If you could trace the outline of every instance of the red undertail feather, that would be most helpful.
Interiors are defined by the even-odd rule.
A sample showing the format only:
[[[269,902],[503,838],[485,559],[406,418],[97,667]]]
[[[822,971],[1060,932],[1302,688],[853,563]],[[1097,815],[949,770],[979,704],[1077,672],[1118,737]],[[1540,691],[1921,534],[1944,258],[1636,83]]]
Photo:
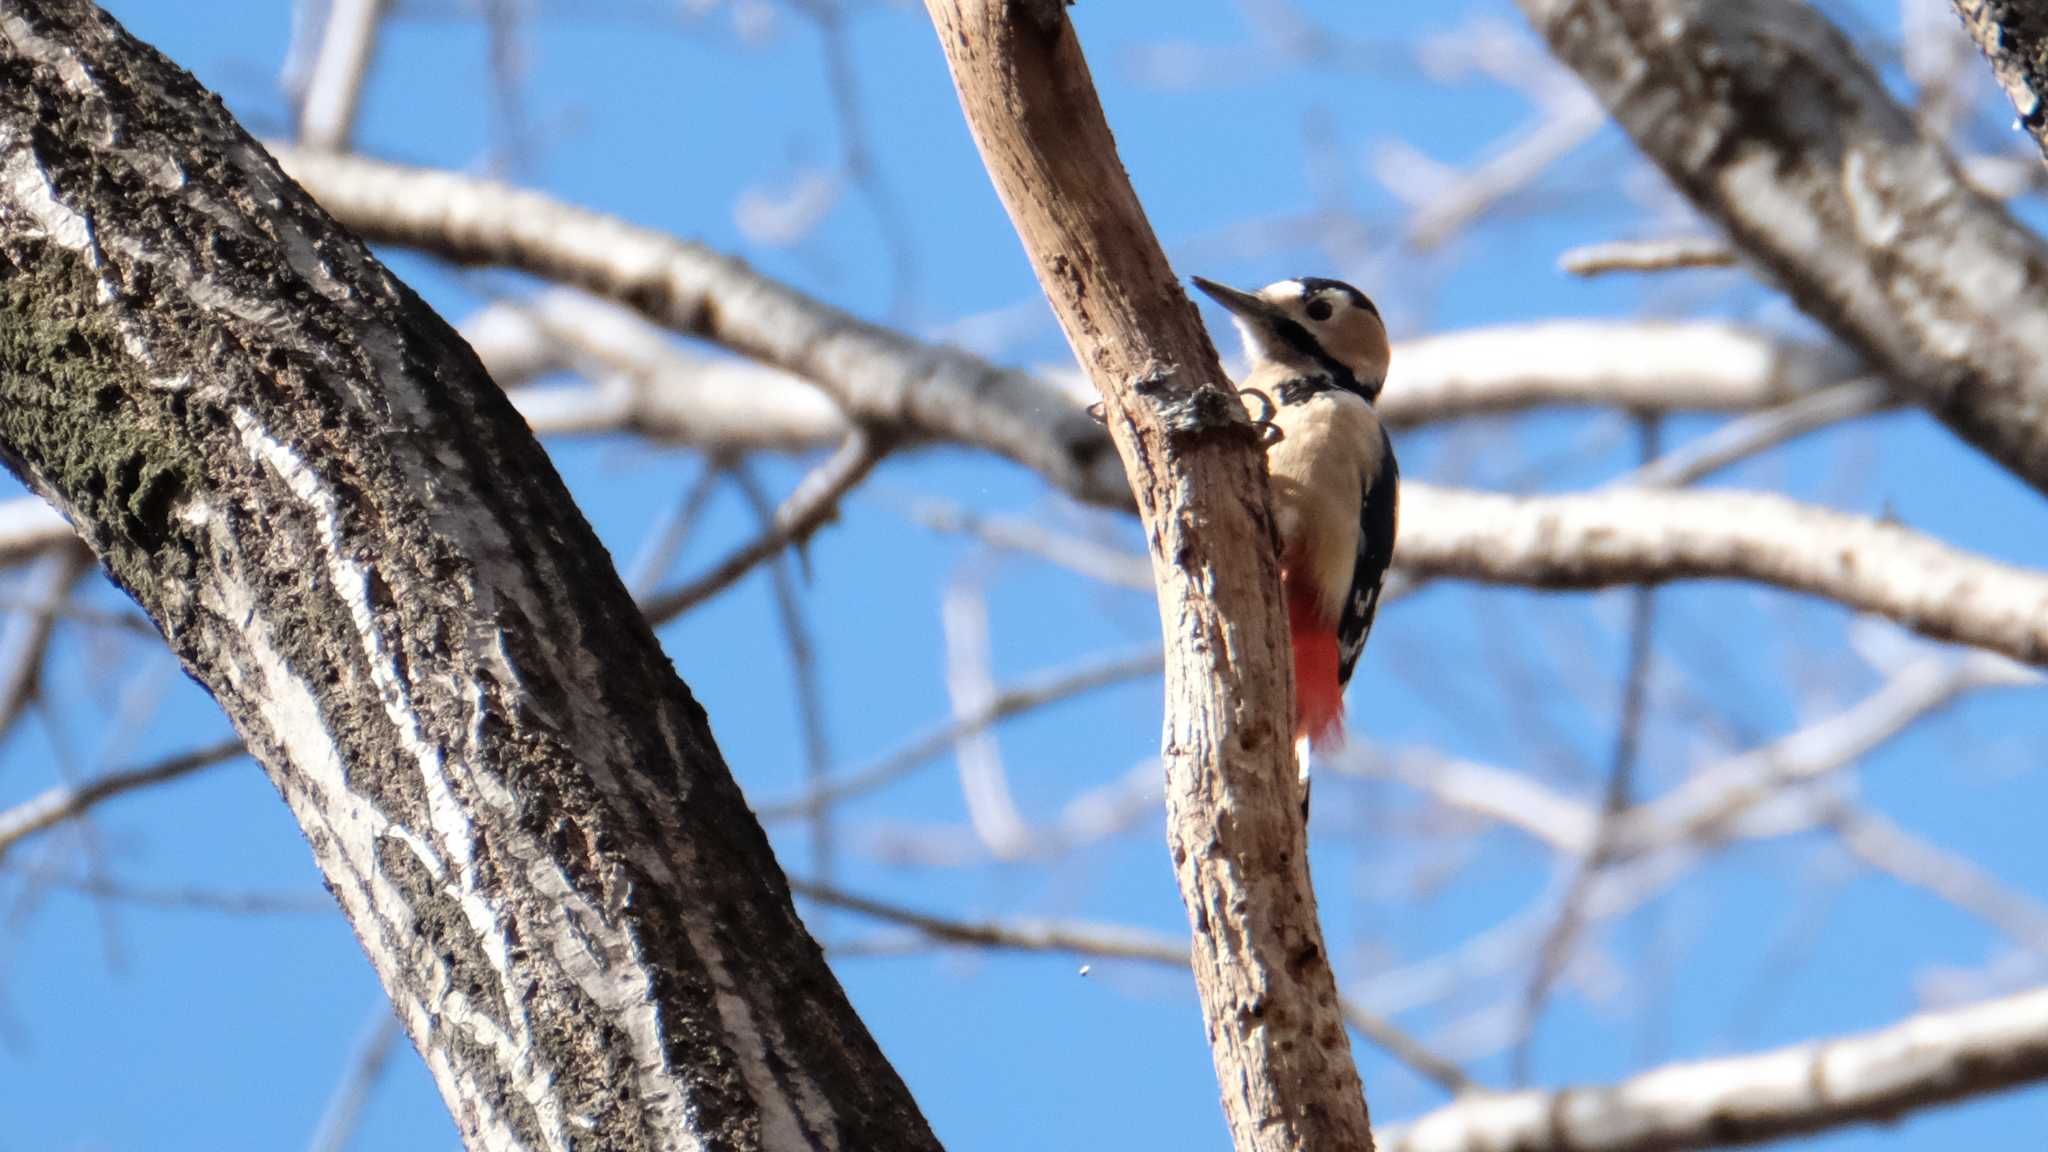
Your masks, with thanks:
[[[1307,736],[1313,749],[1320,752],[1343,742],[1343,694],[1338,682],[1339,646],[1334,624],[1322,619],[1313,595],[1305,589],[1287,588],[1297,697],[1295,739]]]

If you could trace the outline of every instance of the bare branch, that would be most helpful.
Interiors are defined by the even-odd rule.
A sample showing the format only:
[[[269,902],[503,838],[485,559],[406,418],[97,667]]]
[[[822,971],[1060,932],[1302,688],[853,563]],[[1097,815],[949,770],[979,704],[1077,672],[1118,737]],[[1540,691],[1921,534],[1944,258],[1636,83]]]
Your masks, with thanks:
[[[1844,802],[1826,818],[1841,844],[1851,855],[1874,870],[1921,889],[1980,918],[2038,958],[2048,958],[2048,911],[2040,903],[2003,885],[1972,862],[1923,839],[1877,813]]]
[[[1760,269],[1909,397],[2035,488],[2048,491],[2048,293],[2048,247],[2001,206],[1972,189],[1938,142],[1927,139],[1850,42],[1811,5],[1752,0],[1518,0],[1557,55],[1582,76],[1645,153]]]
[[[559,369],[574,369],[596,382],[588,385],[517,389],[511,397],[539,435],[631,432],[662,442],[741,452],[758,450],[799,451],[839,444],[852,428],[839,406],[819,388],[784,371],[732,357],[714,359],[686,354],[667,334],[622,307],[570,290],[550,290],[518,303],[494,303],[471,317],[461,329],[502,387]]]
[[[1656,587],[1644,584],[1632,589],[1627,654],[1617,726],[1599,815],[1588,851],[1577,860],[1552,924],[1537,952],[1537,960],[1521,1000],[1516,1043],[1511,1062],[1515,1084],[1527,1083],[1537,1027],[1552,986],[1570,960],[1584,922],[1588,897],[1613,855],[1625,817],[1635,802],[1635,776],[1648,700],[1649,677],[1653,661],[1652,637],[1655,625]],[[1642,420],[1638,431],[1644,467],[1648,467],[1657,457],[1662,432],[1653,416]]]
[[[1878,1031],[1728,1058],[1663,1066],[1611,1085],[1471,1096],[1381,1135],[1385,1152],[1473,1152],[1511,1148],[1521,1152],[1666,1152],[1752,1143],[1857,1124],[1890,1122],[1915,1111],[1983,1095],[2048,1077],[2048,990],[2038,990],[1957,1010],[1920,1014]]]
[[[836,515],[840,499],[864,478],[888,451],[887,439],[856,431],[835,454],[802,480],[777,513],[770,528],[719,563],[710,571],[683,586],[650,597],[642,605],[649,622],[657,624],[670,620],[735,583],[756,565],[788,547],[801,544]]]
[[[1687,410],[1745,411],[1777,404],[1863,373],[1855,357],[1839,347],[1792,340],[1745,327],[1717,322],[1550,321],[1466,330],[1404,342],[1395,349],[1388,384],[1378,406],[1388,421],[1400,427],[1449,418],[1509,412],[1544,405],[1613,406],[1643,414]]]
[[[373,1013],[373,1017],[350,1057],[344,1076],[331,1095],[308,1146],[310,1152],[347,1152],[365,1107],[402,1033],[399,1020],[388,1004],[380,1001]]]
[[[804,776],[807,794],[821,792],[833,756],[826,721],[826,708],[819,682],[814,635],[802,607],[789,557],[785,552],[767,562],[771,588],[791,667],[792,690],[804,752]],[[830,806],[816,801],[807,810],[812,872],[821,882],[830,883],[835,873],[834,832]],[[735,484],[765,530],[775,530],[778,514],[767,492],[742,461],[730,469]]]
[[[26,578],[21,611],[11,612],[0,631],[0,735],[4,735],[26,711],[37,690],[41,668],[63,608],[75,585],[93,570],[93,557],[85,549],[67,546],[47,553],[33,564]]]
[[[1887,521],[1835,512],[1767,493],[1615,490],[1561,496],[1517,497],[1456,491],[1414,482],[1403,485],[1403,525],[1397,564],[1410,574],[1567,589],[1703,578],[1747,579],[1832,599],[1852,609],[1884,616],[1930,638],[1969,644],[2029,663],[2048,661],[2048,575],[1987,560]]]
[[[956,728],[961,733],[953,748],[962,797],[970,824],[980,841],[996,859],[1015,859],[1027,850],[1030,838],[1029,828],[1015,801],[1003,763],[1000,746],[986,726],[965,723],[968,719],[991,711],[996,698],[985,589],[972,568],[948,584],[941,597],[941,619],[945,640],[945,679]]]
[[[25,838],[88,812],[97,805],[131,791],[164,783],[231,760],[245,753],[241,741],[236,738],[137,768],[110,773],[78,786],[59,786],[0,813],[0,859]]]
[[[965,922],[929,915],[806,881],[791,880],[792,891],[811,900],[912,929],[933,941],[976,947],[1032,952],[1059,952],[1091,957],[1156,964],[1185,970],[1191,966],[1191,952],[1185,941],[1122,926],[1036,920],[1000,922]],[[1434,1053],[1398,1027],[1346,1000],[1342,1006],[1347,1025],[1390,1055],[1456,1096],[1476,1087],[1462,1069]]]
[[[696,244],[515,188],[452,173],[417,169],[272,145],[281,162],[336,218],[367,239],[415,247],[461,263],[512,267],[634,307],[664,327],[715,342],[816,384],[856,423],[981,447],[1027,466],[1057,486],[1111,504],[1126,501],[1128,489],[1107,439],[1075,400],[1024,374],[998,369],[966,353],[928,345],[869,323],[758,275],[739,262]]]
[[[1617,241],[1583,246],[1566,251],[1559,259],[1559,268],[1568,274],[1589,277],[1618,272],[1649,272],[1681,269],[1728,268],[1738,266],[1739,256],[1723,242],[1712,238],[1685,237],[1650,241]]]
[[[1178,881],[1194,927],[1194,972],[1231,1132],[1239,1152],[1372,1148],[1364,1096],[1348,1044],[1306,865],[1306,845],[1288,723],[1293,694],[1268,488],[1256,437],[1177,278],[1160,250],[1120,161],[1073,29],[1059,3],[1028,6],[997,0],[927,0],[971,133],[1066,336],[1100,392],[1151,548],[1166,654],[1165,768],[1168,833]]]
[[[1062,535],[1036,519],[983,515],[963,507],[934,500],[922,500],[910,510],[911,518],[934,531],[964,535],[992,549],[1037,557],[1088,578],[1111,586],[1150,591],[1154,586],[1149,562],[1145,554],[1076,536]]]
[[[299,111],[298,128],[300,142],[307,147],[324,150],[346,150],[350,146],[364,83],[376,50],[380,23],[388,0],[328,0],[327,17]]]
[[[1775,407],[1738,417],[1622,477],[1622,482],[1654,487],[1676,487],[1690,484],[1738,462],[1813,431],[1880,411],[1896,402],[1890,388],[1871,380],[1857,378],[1791,399]]]
[[[830,804],[874,792],[936,757],[967,734],[989,728],[1004,719],[1059,702],[1096,689],[1156,674],[1162,669],[1162,656],[1155,650],[1115,657],[1033,679],[993,693],[981,708],[955,717],[870,764],[818,783],[800,796],[757,804],[756,813],[763,820],[784,819],[807,812],[815,805]]]
[[[465,175],[271,146],[328,211],[362,235],[465,263],[509,266],[619,303],[674,331],[711,340],[789,375],[720,367],[736,386],[769,431],[734,428],[732,399],[688,390],[716,408],[701,415],[648,389],[610,395],[596,408],[578,412],[593,394],[579,389],[536,422],[536,431],[590,431],[606,427],[594,413],[612,411],[661,436],[706,443],[725,433],[780,437],[791,448],[838,440],[839,429],[792,376],[830,395],[846,419],[894,427],[907,436],[977,446],[1032,468],[1054,486],[1084,501],[1125,508],[1130,493],[1100,428],[1084,416],[1081,388],[996,367],[974,357],[867,324],[694,244],[535,193]],[[1775,404],[1865,371],[1841,348],[1800,342],[1721,322],[1572,322],[1486,328],[1405,342],[1396,349],[1382,412],[1396,426],[1554,404],[1619,406],[1637,411],[1746,410]],[[570,298],[542,296],[539,323],[494,310],[469,329],[496,371],[517,365],[513,378],[562,360],[543,344],[570,338],[574,352],[624,371],[636,381],[677,379],[646,338]]]

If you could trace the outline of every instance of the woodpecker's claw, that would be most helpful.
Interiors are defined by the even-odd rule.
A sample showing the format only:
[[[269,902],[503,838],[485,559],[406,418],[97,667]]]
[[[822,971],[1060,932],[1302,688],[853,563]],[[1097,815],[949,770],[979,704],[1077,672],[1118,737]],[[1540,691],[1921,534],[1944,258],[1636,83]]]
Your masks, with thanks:
[[[1108,421],[1104,402],[1099,400],[1088,405],[1085,410],[1088,416],[1099,424],[1106,425]]]
[[[1263,391],[1254,388],[1238,389],[1237,396],[1247,399],[1247,411],[1254,426],[1259,432],[1262,445],[1269,448],[1284,439],[1284,433],[1273,420],[1276,409],[1272,399]],[[1254,409],[1249,401],[1255,399],[1258,403],[1258,408]]]

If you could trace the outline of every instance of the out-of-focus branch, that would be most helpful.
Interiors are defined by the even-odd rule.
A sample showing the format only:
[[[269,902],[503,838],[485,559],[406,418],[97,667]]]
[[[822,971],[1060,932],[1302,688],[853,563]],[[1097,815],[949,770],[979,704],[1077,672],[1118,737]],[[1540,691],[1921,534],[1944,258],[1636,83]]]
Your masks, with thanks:
[[[1971,188],[1939,143],[1928,139],[1842,34],[1811,5],[1750,0],[1518,0],[1558,57],[1579,73],[1646,154],[1768,276],[1910,398],[2037,489],[2048,489],[2048,246],[1996,203]]]
[[[1164,634],[1166,701],[1163,747],[1169,837],[1176,874],[1193,926],[1193,966],[1227,1118],[1239,1152],[1372,1148],[1364,1094],[1351,1054],[1311,888],[1288,717],[1293,713],[1293,689],[1264,464],[1254,435],[1195,312],[1158,245],[1121,163],[1064,5],[996,0],[927,0],[971,133],[1071,347],[1098,389],[1149,540]]]
[[[800,545],[836,515],[840,499],[872,471],[889,449],[887,441],[858,431],[849,437],[839,451],[804,478],[775,514],[772,524],[751,542],[738,549],[706,573],[684,585],[648,598],[641,607],[651,623],[661,625],[733,584],[759,563],[794,545]]]
[[[1874,870],[1931,893],[1987,922],[2038,958],[2048,958],[2048,912],[2038,902],[2003,885],[1972,862],[1924,840],[1877,813],[1842,803],[1829,814],[1828,821],[1845,851]]]
[[[1157,674],[1163,665],[1157,650],[1082,665],[995,691],[978,709],[953,718],[868,765],[810,785],[802,795],[786,799],[766,801],[754,807],[761,820],[784,819],[810,811],[815,806],[833,804],[875,791],[932,759],[966,735],[986,729],[1011,716],[1054,704],[1093,690]]]
[[[80,785],[55,787],[0,814],[0,860],[24,838],[84,814],[99,804],[129,792],[163,783],[230,760],[244,753],[240,740],[229,740],[133,769],[113,772]]]
[[[0,502],[0,566],[16,564],[49,548],[68,545],[84,552],[83,545],[78,543],[76,534],[64,517],[40,497],[28,496]]]
[[[1559,269],[1571,275],[1589,277],[1618,272],[1644,272],[1710,268],[1718,269],[1738,266],[1739,256],[1724,242],[1713,238],[1684,237],[1661,240],[1609,242],[1582,246],[1568,251],[1559,258]]]
[[[1186,941],[1123,926],[1037,920],[966,922],[935,916],[849,893],[829,886],[793,879],[790,888],[800,896],[910,929],[931,940],[972,947],[1032,952],[1057,952],[1097,958],[1140,962],[1187,969],[1192,955]],[[1436,1054],[1400,1028],[1347,1000],[1341,1003],[1346,1023],[1369,1041],[1454,1095],[1476,1087],[1460,1067]]]
[[[1632,855],[1702,840],[1729,830],[1745,815],[1787,789],[1814,782],[1851,765],[1927,717],[1980,689],[2038,683],[2040,676],[1996,656],[1973,652],[1960,660],[1933,652],[1895,669],[1881,687],[1853,705],[1762,746],[1728,758],[1695,774],[1684,784],[1634,813],[1621,831],[1621,850]]]
[[[333,1091],[308,1146],[309,1152],[346,1152],[355,1135],[361,1117],[398,1041],[403,1035],[399,1020],[386,1004],[380,1002],[350,1058],[344,1075]]]
[[[2038,3],[2010,0],[1952,0],[1965,28],[1988,60],[1996,77],[2014,105],[2020,125],[2024,126],[2042,152],[2044,163],[2048,163],[2048,15]]]
[[[1703,578],[1747,579],[1827,598],[1854,609],[1887,617],[1927,637],[1968,644],[2030,663],[2048,662],[2048,575],[1978,557],[1891,522],[1837,512],[1762,492],[1619,489],[1560,496],[1519,497],[1458,491],[1414,482],[1403,484],[1403,523],[1397,564],[1411,575],[1567,589]]]
[[[1061,488],[1111,504],[1127,501],[1128,487],[1108,440],[1075,399],[1026,374],[1000,369],[964,352],[929,345],[853,316],[756,274],[742,263],[690,242],[516,188],[453,173],[405,167],[272,144],[280,160],[332,215],[366,239],[412,247],[461,263],[512,267],[625,304],[670,329],[719,343],[760,362],[792,372],[825,391],[854,423],[982,447],[1030,468]]]
[[[457,173],[273,146],[289,170],[341,221],[371,240],[413,247],[459,263],[509,266],[623,304],[667,328],[719,343],[780,372],[721,366],[719,378],[745,387],[706,414],[690,411],[691,398],[716,401],[701,390],[673,403],[650,387],[607,395],[577,389],[544,410],[537,395],[529,412],[538,432],[603,430],[599,412],[666,437],[705,443],[726,433],[781,438],[791,448],[836,441],[837,425],[793,377],[827,394],[847,419],[893,427],[908,437],[977,446],[1032,468],[1057,488],[1088,502],[1125,507],[1129,490],[1100,427],[1085,418],[1082,392],[858,320],[697,245],[532,192]],[[1395,426],[1552,404],[1611,405],[1636,411],[1745,410],[1771,405],[1861,373],[1855,357],[1842,350],[1714,322],[1626,322],[1544,322],[1447,334],[1401,344],[1380,409]],[[564,353],[606,365],[636,382],[681,380],[690,361],[580,302],[549,295],[529,315],[495,310],[469,330],[494,368],[516,377],[563,364]],[[728,413],[743,400],[756,425],[735,430]]]
[[[1777,404],[1862,373],[1856,358],[1838,346],[1798,341],[1737,325],[1713,322],[1601,321],[1548,321],[1465,330],[1404,342],[1395,348],[1387,387],[1377,407],[1397,427],[1450,418],[1499,413],[1546,405],[1612,406],[1644,414],[1688,410],[1744,411]]]
[[[742,359],[694,356],[683,351],[669,335],[626,309],[571,290],[550,290],[516,303],[495,303],[477,312],[462,325],[463,334],[538,434],[559,435],[629,432],[659,441],[736,452],[767,450],[794,452],[835,445],[844,440],[852,425],[834,401],[815,386],[787,372]],[[542,387],[514,387],[557,370],[574,370],[593,383]]]
[[[323,150],[346,150],[350,145],[362,91],[376,49],[379,28],[388,0],[328,0],[327,17],[299,110],[298,125],[299,142],[306,147]]]
[[[2048,1078],[2048,990],[2038,990],[1957,1010],[1914,1015],[1882,1030],[1728,1058],[1663,1066],[1614,1084],[1470,1096],[1381,1135],[1384,1152],[1477,1152],[1509,1148],[1522,1152],[1667,1152],[1753,1143],[1863,1123],[1888,1122],[1913,1112]]]
[[[1588,897],[1614,854],[1620,828],[1635,803],[1635,777],[1649,701],[1657,589],[1647,584],[1632,589],[1627,651],[1616,732],[1599,815],[1588,850],[1577,860],[1552,924],[1539,947],[1536,962],[1522,998],[1511,1065],[1515,1085],[1527,1084],[1539,1021],[1553,985],[1571,959],[1586,916]],[[1643,467],[1653,464],[1659,455],[1661,428],[1654,417],[1640,421],[1639,440]]]
[[[1776,406],[1736,418],[1634,470],[1617,483],[1657,487],[1685,486],[1770,448],[1827,426],[1877,412],[1895,403],[1891,389],[1874,380],[1854,379],[1796,397]]]
[[[998,860],[1021,858],[1030,849],[1031,833],[1010,786],[998,740],[985,726],[965,722],[990,711],[997,697],[990,638],[986,587],[972,566],[949,582],[941,597],[941,619],[945,642],[945,682],[959,736],[954,745],[954,759],[968,823],[983,846]]]
[[[65,605],[75,585],[94,567],[93,558],[84,548],[70,547],[52,550],[33,564],[24,584],[21,609],[6,614],[4,627],[0,627],[0,737],[5,735],[27,709],[37,689],[41,667]]]

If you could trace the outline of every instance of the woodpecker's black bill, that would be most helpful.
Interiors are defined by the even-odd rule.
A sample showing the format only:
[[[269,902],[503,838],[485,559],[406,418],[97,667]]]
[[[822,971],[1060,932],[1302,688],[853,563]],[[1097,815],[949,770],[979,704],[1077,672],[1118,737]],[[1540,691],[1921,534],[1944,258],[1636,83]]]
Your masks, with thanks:
[[[1278,310],[1259,296],[1237,290],[1199,276],[1190,277],[1195,286],[1235,315],[1248,319],[1271,321],[1278,317]]]

